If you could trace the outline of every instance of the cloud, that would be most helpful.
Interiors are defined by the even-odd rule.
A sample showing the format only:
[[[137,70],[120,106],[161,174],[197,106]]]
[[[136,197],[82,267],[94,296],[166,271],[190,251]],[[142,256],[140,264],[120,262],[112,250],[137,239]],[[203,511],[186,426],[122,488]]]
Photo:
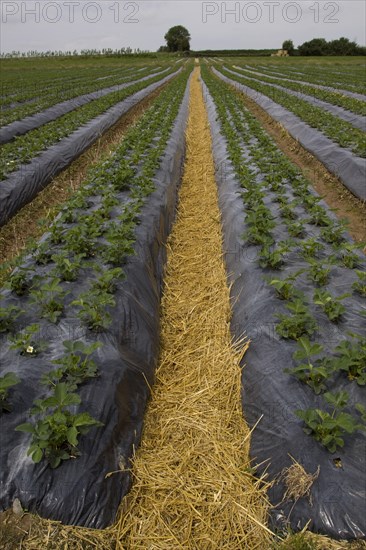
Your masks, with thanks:
[[[108,47],[112,48],[129,47],[155,51],[164,41],[164,35],[172,25],[182,24],[191,32],[191,49],[246,49],[279,48],[285,39],[292,38],[296,46],[315,37],[323,37],[328,40],[345,36],[363,45],[365,41],[364,23],[366,12],[364,3],[356,0],[320,1],[300,0],[296,2],[281,0],[234,2],[205,2],[197,0],[170,0],[162,1],[140,0],[132,1],[122,0],[37,0],[9,1],[1,0],[1,48],[3,52],[15,50],[58,50]]]

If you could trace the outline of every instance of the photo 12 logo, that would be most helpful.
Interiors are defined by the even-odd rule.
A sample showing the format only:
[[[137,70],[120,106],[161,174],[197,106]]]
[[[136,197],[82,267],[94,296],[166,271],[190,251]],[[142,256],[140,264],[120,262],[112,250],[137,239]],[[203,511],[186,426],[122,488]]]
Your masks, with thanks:
[[[138,15],[139,11],[139,3],[132,1],[123,2],[119,1],[110,2],[102,1],[98,2],[81,0],[82,1],[53,1],[45,2],[44,1],[5,1],[0,3],[1,9],[1,20],[3,24],[10,23],[15,21],[23,23],[39,23],[44,22],[54,24],[62,20],[74,24],[82,21],[87,23],[94,24],[104,20],[114,24],[123,23],[139,23]]]
[[[246,2],[216,2],[208,1],[202,3],[202,22],[207,23],[220,20],[223,23],[256,23],[263,22],[276,23],[282,21],[289,23],[299,23],[306,15],[309,22],[309,13],[313,23],[339,23],[337,16],[340,10],[340,5],[336,2],[317,2],[311,3],[297,2],[274,2],[270,1],[258,2],[254,1]]]

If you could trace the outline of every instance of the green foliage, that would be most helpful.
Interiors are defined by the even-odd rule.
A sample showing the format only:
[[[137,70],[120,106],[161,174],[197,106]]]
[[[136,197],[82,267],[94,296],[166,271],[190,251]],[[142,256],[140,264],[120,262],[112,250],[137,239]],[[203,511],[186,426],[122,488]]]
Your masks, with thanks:
[[[79,299],[72,302],[72,304],[80,307],[78,314],[78,316],[87,326],[90,330],[97,332],[107,329],[110,325],[112,320],[107,308],[115,306],[115,301],[112,295],[104,291],[91,291],[80,294]]]
[[[276,326],[276,331],[282,338],[297,340],[302,336],[311,336],[316,331],[317,327],[315,320],[309,312],[308,309],[301,299],[297,299],[285,305],[292,315],[276,314],[280,321]]]
[[[268,245],[264,245],[261,250],[259,257],[259,263],[262,268],[280,269],[284,263],[286,254],[290,251],[293,244],[291,241],[283,241],[278,243],[277,247],[273,247]]]
[[[317,289],[314,294],[314,303],[320,306],[325,313],[328,317],[331,322],[337,322],[342,315],[345,311],[345,306],[340,302],[345,298],[351,295],[347,293],[337,297],[332,296],[329,292],[323,290]]]
[[[80,254],[76,255],[71,259],[66,251],[64,251],[52,256],[52,259],[55,263],[56,267],[54,271],[55,276],[61,277],[61,280],[69,282],[74,281],[77,279],[79,271],[82,265],[84,254]]]
[[[302,252],[303,257],[306,259],[311,258],[315,258],[318,254],[319,252],[324,250],[324,245],[316,240],[316,238],[312,237],[300,243],[300,248]]]
[[[90,355],[101,347],[101,343],[97,342],[92,344],[87,345],[82,342],[76,341],[64,341],[63,343],[67,353],[60,359],[53,361],[53,364],[61,365],[59,368],[43,375],[41,378],[41,383],[50,386],[55,386],[60,383],[66,383],[69,389],[74,391],[83,383],[87,380],[98,376],[98,368],[94,361],[90,359]]]
[[[251,209],[248,213],[245,220],[248,226],[247,230],[243,237],[245,239],[251,244],[264,244],[268,242],[272,242],[271,235],[271,231],[276,225],[275,219],[271,214],[269,209],[262,204],[258,204]]]
[[[365,48],[358,46],[356,42],[352,41],[344,37],[327,42],[324,38],[315,38],[309,41],[307,41],[298,47],[299,54],[302,56],[319,56],[334,55],[338,56],[349,55],[365,55]]]
[[[43,242],[39,244],[38,244],[33,254],[33,256],[38,265],[47,265],[51,260],[52,252],[51,254],[50,245],[48,242]],[[52,226],[52,227],[51,234],[52,232],[54,226]],[[52,241],[52,237],[51,235],[51,239]]]
[[[14,140],[2,146],[2,155],[0,159],[0,180],[7,178],[9,174],[18,168],[20,164],[28,163],[45,149],[69,135],[81,126],[104,112],[117,103],[152,84],[161,80],[163,75],[159,74],[146,80],[138,82],[118,91],[112,92],[86,104],[71,112],[64,115],[49,123],[28,132],[24,135],[19,136]],[[176,68],[171,67],[164,73],[164,77]],[[57,238],[55,234],[53,242],[57,243]],[[148,72],[144,74],[148,77]],[[139,76],[143,76],[141,72]],[[100,83],[96,87],[100,87]]]
[[[11,305],[5,308],[0,307],[0,333],[4,332],[13,331],[15,320],[24,312],[20,308],[16,306]]]
[[[279,543],[275,543],[273,546],[273,550],[317,550],[320,548],[309,539],[307,537],[307,533],[301,532],[296,534],[290,533],[287,538]]]
[[[360,271],[362,270],[356,270],[356,274],[358,278],[358,281],[356,281],[352,284],[352,288],[361,295],[361,296],[366,297],[366,272]]]
[[[190,51],[190,35],[188,30],[184,26],[180,25],[177,25],[170,28],[165,35],[164,38],[166,40],[167,46],[169,52],[186,51]]]
[[[348,341],[344,341],[336,347],[337,356],[331,359],[332,367],[336,370],[345,371],[349,380],[355,380],[359,386],[366,386],[366,338],[360,337],[358,343]]]
[[[16,385],[20,383],[20,380],[16,374],[12,372],[7,372],[4,376],[0,377],[0,413],[4,411],[10,412],[11,408],[8,402],[9,390]]]
[[[298,339],[298,348],[293,355],[294,360],[301,360],[305,359],[307,361],[301,363],[294,367],[285,369],[284,371],[294,376],[302,382],[311,387],[316,394],[318,394],[327,389],[325,383],[332,371],[329,367],[329,360],[325,357],[313,360],[313,356],[317,356],[323,352],[323,346],[317,343],[312,344],[307,337],[302,337]]]
[[[287,50],[287,51],[289,55],[290,56],[294,55],[295,48],[292,40],[288,39],[283,42],[282,47],[283,50]]]
[[[20,351],[20,354],[29,357],[33,357],[37,355],[45,349],[45,344],[40,338],[36,338],[36,334],[39,330],[40,326],[39,324],[33,324],[26,327],[23,331],[16,334],[10,337],[11,344],[9,349],[16,349]]]
[[[56,323],[63,312],[64,306],[64,298],[67,293],[63,289],[60,284],[60,279],[54,278],[48,282],[43,284],[38,290],[35,289],[30,293],[31,301],[34,305],[39,305],[41,309],[41,315],[52,323]]]
[[[79,436],[85,434],[94,426],[101,426],[102,424],[94,419],[86,412],[75,414],[69,411],[69,407],[80,404],[81,399],[76,393],[72,393],[66,383],[59,383],[54,387],[53,394],[49,397],[35,402],[35,406],[31,413],[41,417],[34,423],[25,423],[17,426],[16,430],[32,434],[32,438],[28,453],[34,462],[39,463],[44,457],[52,468],[57,468],[63,460],[74,458],[78,455]]]
[[[103,272],[99,277],[93,284],[91,288],[92,292],[105,292],[111,294],[115,292],[116,288],[117,281],[118,281],[124,278],[124,271],[120,268],[113,268]]]
[[[272,279],[268,278],[270,285],[274,287],[279,298],[285,300],[291,300],[300,293],[295,289],[294,284],[294,280],[295,282],[297,278],[304,270],[299,270],[294,273],[290,275],[283,279],[279,279],[275,278]]]
[[[353,269],[360,263],[360,258],[354,251],[363,247],[363,245],[352,243],[345,242],[339,245],[337,244],[334,246],[335,250],[339,252],[341,261],[346,268]]]
[[[325,209],[317,204],[308,209],[309,217],[307,221],[312,224],[318,226],[328,226],[331,221]]]
[[[291,237],[301,238],[305,235],[305,231],[304,224],[300,221],[296,221],[298,222],[288,222],[287,224],[287,228],[288,232]]]
[[[31,281],[29,279],[29,274],[30,270],[25,268],[17,268],[11,275],[9,279],[8,287],[19,296],[22,296],[27,293],[31,285]]]
[[[308,268],[307,274],[308,278],[316,284],[320,286],[326,285],[329,280],[329,276],[331,271],[331,267],[324,267],[323,262],[319,262],[311,258],[307,258],[307,260],[310,265],[309,270]]]
[[[324,399],[332,408],[330,412],[321,409],[295,410],[296,415],[305,422],[304,432],[312,436],[332,453],[336,452],[337,448],[344,448],[344,436],[346,433],[351,434],[359,430],[365,430],[365,425],[360,423],[350,414],[343,411],[348,402],[348,395],[345,391],[332,394],[328,392],[324,394]]]
[[[283,219],[290,221],[295,220],[298,216],[298,215],[294,209],[294,205],[292,204],[290,205],[285,205],[280,208],[280,214]]]
[[[345,241],[344,233],[346,224],[345,221],[341,223],[331,223],[325,228],[321,229],[321,236],[324,241],[330,244],[339,244]]]

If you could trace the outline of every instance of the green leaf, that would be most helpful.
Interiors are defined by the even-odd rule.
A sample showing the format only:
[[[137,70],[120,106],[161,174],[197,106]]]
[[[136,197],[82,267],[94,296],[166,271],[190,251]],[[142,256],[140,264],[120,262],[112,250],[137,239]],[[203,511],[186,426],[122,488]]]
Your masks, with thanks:
[[[21,382],[20,381],[20,380],[16,374],[12,372],[8,372],[8,373],[3,376],[5,377],[0,378],[0,389],[7,389]]]
[[[356,430],[358,426],[354,419],[350,414],[342,412],[337,417],[337,424],[344,430],[348,433],[351,434]]]
[[[74,426],[73,426],[69,428],[67,432],[67,439],[68,441],[71,445],[76,447],[78,444],[78,431],[76,427]]]
[[[19,425],[14,429],[17,431],[19,431],[29,433],[33,433],[34,431],[34,425],[30,423],[24,423]]]
[[[38,448],[33,451],[32,455],[32,459],[34,463],[38,463],[42,460],[43,456],[43,452],[41,448],[38,447]]]

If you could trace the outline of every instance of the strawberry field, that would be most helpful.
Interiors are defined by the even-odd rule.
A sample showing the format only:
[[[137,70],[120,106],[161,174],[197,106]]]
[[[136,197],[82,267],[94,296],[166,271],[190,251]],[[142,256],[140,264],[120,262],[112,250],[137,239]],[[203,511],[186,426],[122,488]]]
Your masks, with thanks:
[[[144,426],[161,354],[167,354],[165,338],[160,337],[161,298],[169,294],[171,283],[165,285],[167,255],[185,255],[169,237],[180,209],[190,215],[179,190],[192,153],[185,129],[192,126],[198,96],[190,91],[198,78],[208,122],[200,121],[212,138],[212,157],[206,152],[189,170],[191,180],[213,162],[217,190],[222,251],[230,293],[230,329],[233,342],[245,338],[250,344],[240,362],[240,397],[230,393],[228,400],[241,399],[242,415],[248,426],[248,470],[259,496],[264,485],[269,503],[252,524],[276,545],[290,532],[306,529],[336,539],[365,539],[366,531],[363,515],[366,437],[366,288],[365,231],[355,227],[354,214],[365,215],[365,87],[360,66],[354,63],[344,72],[329,65],[230,58],[189,61],[164,57],[133,62],[72,66],[65,72],[52,70],[46,63],[36,76],[30,70],[22,76],[6,63],[1,93],[0,217],[4,232],[51,182],[145,99],[155,94],[150,104],[104,155],[92,162],[82,183],[45,223],[43,236],[32,239],[19,254],[4,259],[0,312],[0,408],[2,435],[0,454],[0,507],[7,511],[18,498],[24,509],[62,523],[112,532],[119,548],[128,547],[120,503],[138,480],[132,465],[144,434]],[[318,195],[314,176],[304,171],[289,149],[262,124],[255,107],[276,124],[327,169],[331,181],[344,190],[338,205],[345,200],[349,219],[342,218],[327,196]],[[180,350],[179,333],[184,334],[195,304],[180,328],[179,315],[170,328],[178,334],[171,361],[172,384],[179,383],[180,355],[195,356],[204,344],[190,341]],[[221,250],[203,245],[197,236],[203,229],[194,213],[187,231],[201,243],[189,251],[193,261],[201,255],[220,256]],[[168,540],[184,545],[182,526],[171,519]],[[300,466],[309,484],[299,493],[300,477],[290,484],[288,473]],[[217,288],[202,291],[202,304],[208,312]],[[248,542],[233,536],[226,547],[239,548]],[[208,338],[215,339],[215,320],[207,329]],[[169,518],[169,501],[165,502],[160,515]],[[137,506],[142,496],[134,500],[139,523],[144,516]],[[199,497],[186,508],[200,510]],[[177,308],[184,293],[174,289]],[[159,510],[159,485],[153,485]],[[205,210],[205,192],[197,199]],[[205,437],[215,443],[215,433],[207,432]],[[178,445],[175,460],[179,465],[181,449]],[[181,414],[178,409],[166,426]],[[194,534],[194,519],[187,520]]]

